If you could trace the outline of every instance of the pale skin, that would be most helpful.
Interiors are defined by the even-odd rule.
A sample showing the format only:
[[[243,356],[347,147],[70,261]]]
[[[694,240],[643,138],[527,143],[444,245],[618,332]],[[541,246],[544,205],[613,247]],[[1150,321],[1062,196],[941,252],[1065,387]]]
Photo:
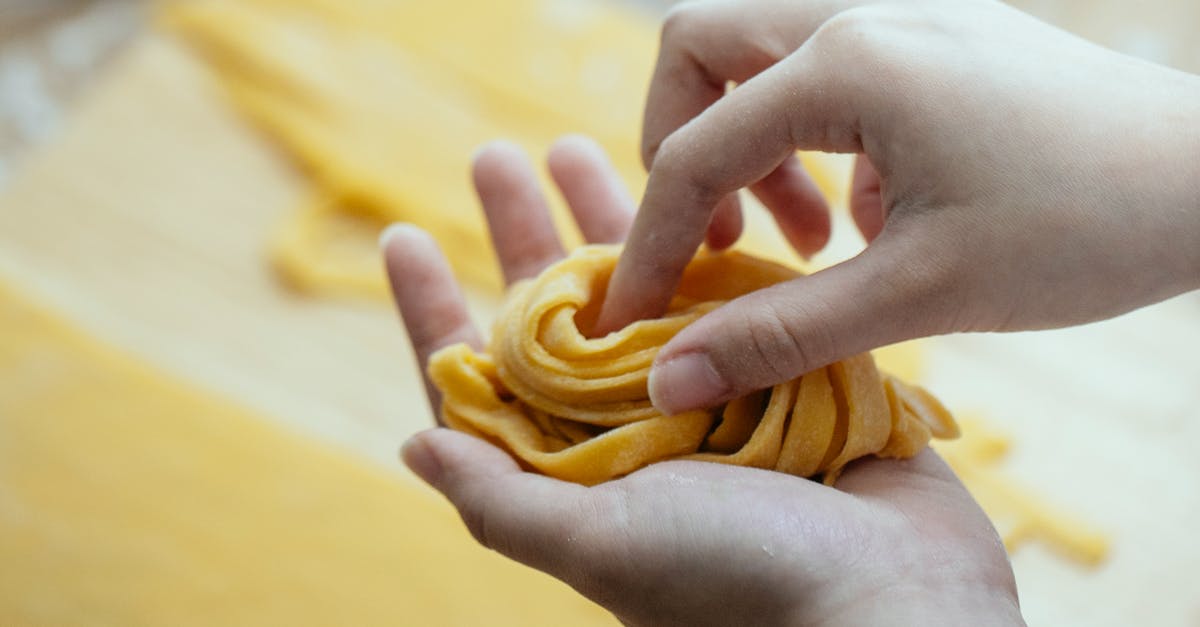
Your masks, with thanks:
[[[597,331],[615,330],[634,320],[661,315],[683,268],[707,233],[710,244],[732,241],[729,194],[747,186],[761,198],[802,253],[816,252],[830,235],[827,209],[795,162],[796,148],[859,154],[851,196],[851,213],[869,244],[859,256],[821,272],[739,298],[684,330],[659,352],[650,380],[650,398],[664,414],[705,407],[775,384],[853,354],[907,339],[964,331],[1011,331],[1060,327],[1103,319],[1200,287],[1200,78],[1124,56],[1066,34],[1000,3],[986,0],[721,0],[683,5],[669,16],[645,114],[642,153],[651,175],[634,225],[608,293]],[[740,86],[725,94],[728,79]]]
[[[962,331],[1000,331],[1059,327],[1105,318],[1200,287],[1200,79],[1095,47],[995,2],[980,0],[721,1],[685,4],[669,17],[646,111],[643,152],[651,176],[637,216],[596,147],[576,138],[558,144],[550,156],[550,169],[589,241],[628,242],[604,306],[599,332],[662,313],[683,268],[703,240],[718,248],[735,241],[742,221],[734,192],[747,187],[771,210],[789,241],[805,256],[821,249],[830,235],[828,208],[792,155],[797,148],[857,153],[850,211],[869,245],[856,257],[822,272],[740,298],[684,330],[661,351],[651,376],[650,398],[665,413],[710,406],[869,349],[909,338]],[[487,546],[560,578],[631,624],[977,625],[1022,623],[1010,566],[993,528],[946,466],[929,450],[907,462],[864,460],[848,468],[835,489],[776,473],[702,463],[665,462],[591,489],[524,472],[502,451],[463,434],[436,428],[414,437],[403,450],[407,464],[453,502],[476,537]],[[505,276],[510,281],[533,275],[563,254],[525,159],[505,145],[493,145],[475,160],[475,179]],[[481,345],[444,260],[428,236],[410,226],[389,230],[383,244],[394,291],[422,370],[431,351],[457,341]]]
[[[414,436],[402,449],[405,463],[452,502],[475,537],[486,546],[565,581],[630,625],[1023,625],[1011,567],[993,526],[945,464],[931,450],[905,461],[864,460],[850,466],[834,488],[777,472],[697,462],[662,462],[592,488],[525,472],[504,452],[471,436],[438,427]],[[480,151],[472,171],[506,281],[532,277],[564,254],[527,159],[512,144],[495,143]],[[432,351],[456,342],[482,346],[447,263],[428,233],[402,224],[388,230],[381,241],[393,290],[422,372]],[[573,136],[558,142],[549,155],[549,168],[588,242],[622,242],[633,219],[634,207],[598,145]],[[438,392],[425,380],[432,407],[438,408]]]

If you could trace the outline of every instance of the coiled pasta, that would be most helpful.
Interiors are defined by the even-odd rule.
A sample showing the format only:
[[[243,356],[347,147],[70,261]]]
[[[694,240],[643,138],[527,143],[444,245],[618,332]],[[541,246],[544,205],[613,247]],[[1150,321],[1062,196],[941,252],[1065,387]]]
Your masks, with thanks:
[[[734,400],[718,408],[664,417],[649,403],[646,380],[656,352],[679,331],[709,311],[738,296],[798,276],[788,268],[736,252],[700,255],[688,266],[666,316],[639,322],[602,338],[587,338],[585,332],[594,322],[620,249],[612,246],[586,246],[533,279],[514,285],[495,323],[489,350],[481,354],[462,344],[444,348],[431,356],[430,377],[443,394],[441,414],[447,426],[482,437],[505,449],[526,467],[557,478],[590,485],[624,475],[651,463],[671,459],[692,459],[771,469],[833,483],[846,463],[867,455],[903,458],[917,454],[934,437],[956,437],[957,425],[943,406],[924,390],[878,372],[871,354],[857,355],[773,387]]]

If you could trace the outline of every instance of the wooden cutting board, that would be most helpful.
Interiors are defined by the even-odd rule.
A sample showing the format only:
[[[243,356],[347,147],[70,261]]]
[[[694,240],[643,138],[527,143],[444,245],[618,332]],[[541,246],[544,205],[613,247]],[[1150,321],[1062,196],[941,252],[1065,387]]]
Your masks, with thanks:
[[[407,343],[391,309],[381,304],[311,301],[288,294],[272,277],[262,252],[270,232],[303,194],[304,182],[288,161],[229,110],[198,64],[175,42],[151,33],[136,43],[75,113],[61,137],[28,163],[0,199],[0,274],[70,316],[92,332],[214,392],[225,395],[289,426],[401,472],[394,453],[405,436],[431,423]],[[1063,332],[947,338],[930,343],[928,384],[955,409],[977,413],[1014,438],[1009,470],[1017,480],[1110,533],[1115,545],[1110,561],[1098,571],[1086,571],[1034,546],[1014,557],[1026,613],[1032,624],[1079,625],[1200,625],[1200,596],[1190,574],[1200,562],[1200,543],[1191,532],[1200,515],[1200,462],[1192,452],[1200,438],[1200,297],[1189,295],[1111,322]],[[475,308],[486,317],[486,297]]]

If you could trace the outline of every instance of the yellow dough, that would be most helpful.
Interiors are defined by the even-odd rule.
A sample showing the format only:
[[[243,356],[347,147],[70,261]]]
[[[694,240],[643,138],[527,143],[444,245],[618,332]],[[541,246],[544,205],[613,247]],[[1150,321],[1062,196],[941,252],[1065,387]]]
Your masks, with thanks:
[[[687,325],[732,298],[798,276],[788,268],[736,252],[701,255],[688,266],[668,313],[663,318],[638,322],[603,338],[589,339],[583,333],[592,323],[620,249],[613,246],[587,246],[575,252],[534,279],[514,286],[496,321],[488,353],[477,353],[464,344],[447,347],[432,356],[428,371],[443,395],[442,414],[447,425],[489,439],[529,467],[553,477],[593,485],[665,459],[696,459],[779,470],[806,477],[820,475],[831,485],[846,464],[862,456],[910,457],[925,447],[931,437],[956,437],[957,425],[943,406],[925,391],[878,372],[870,354],[858,355],[711,411],[695,411],[673,416],[661,416],[647,400],[647,374],[658,349]]]
[[[0,625],[7,627],[89,625],[251,626],[408,625],[451,626],[618,625],[611,615],[557,581],[478,546],[444,500],[396,476],[274,426],[261,417],[176,381],[86,336],[34,306],[0,282]]]
[[[391,222],[413,222],[431,233],[446,252],[460,278],[474,285],[500,287],[491,249],[465,167],[479,144],[498,138],[515,139],[534,159],[541,159],[554,139],[564,133],[582,133],[598,139],[631,191],[643,189],[645,178],[638,147],[642,110],[657,50],[657,22],[618,3],[595,0],[457,0],[452,2],[339,0],[195,0],[165,4],[162,23],[186,38],[208,63],[238,111],[304,171],[312,188],[271,241],[271,264],[290,286],[322,295],[386,295],[386,289],[374,247],[378,230]],[[845,183],[833,174],[841,166],[826,155],[801,155],[811,175],[826,194],[835,199],[844,195]],[[552,212],[569,245],[579,241],[565,207],[553,198]],[[751,219],[748,235],[759,251],[774,245],[765,223]],[[776,245],[773,255],[794,255]]]

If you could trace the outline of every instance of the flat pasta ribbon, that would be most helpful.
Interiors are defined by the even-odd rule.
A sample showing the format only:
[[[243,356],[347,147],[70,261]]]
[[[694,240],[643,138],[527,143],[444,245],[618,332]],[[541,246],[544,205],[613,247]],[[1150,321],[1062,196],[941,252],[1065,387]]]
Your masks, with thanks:
[[[446,426],[481,437],[506,450],[525,467],[556,478],[590,485],[619,477],[652,463],[670,459],[690,459],[772,469],[804,477],[820,477],[831,486],[847,463],[864,456],[908,458],[922,450],[932,437],[954,438],[959,430],[950,413],[929,392],[877,371],[872,355],[863,353],[712,409],[664,416],[651,405],[647,391],[648,372],[659,349],[684,327],[733,298],[800,275],[787,267],[736,252],[701,254],[689,264],[667,313],[661,318],[636,322],[602,338],[587,338],[586,332],[594,323],[619,254],[616,246],[585,246],[530,280],[515,284],[501,308],[487,352],[479,353],[462,343],[444,348],[431,357],[428,372],[443,396],[441,414]]]

